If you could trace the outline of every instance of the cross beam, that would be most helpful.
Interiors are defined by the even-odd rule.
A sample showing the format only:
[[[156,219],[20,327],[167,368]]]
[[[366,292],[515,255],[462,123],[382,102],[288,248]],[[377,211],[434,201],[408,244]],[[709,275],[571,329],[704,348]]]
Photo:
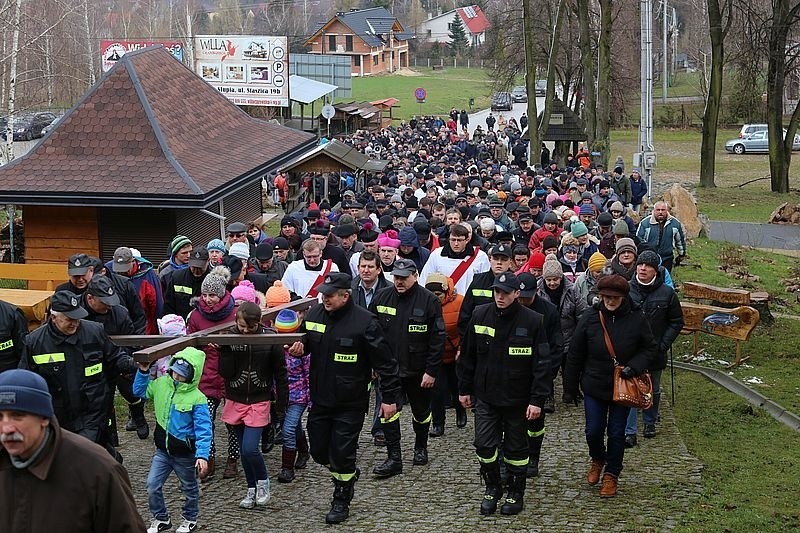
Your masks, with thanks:
[[[133,353],[134,360],[138,362],[152,362],[166,355],[171,355],[187,347],[201,347],[211,343],[222,345],[242,344],[259,345],[291,344],[304,339],[304,335],[300,334],[243,335],[223,333],[234,325],[235,321],[229,321],[185,336],[177,337],[163,336],[131,335],[111,336],[111,341],[120,346],[147,346]],[[305,298],[263,310],[262,315],[262,320],[273,320],[281,310],[289,309],[297,311],[304,311],[311,307],[318,300],[311,298]]]

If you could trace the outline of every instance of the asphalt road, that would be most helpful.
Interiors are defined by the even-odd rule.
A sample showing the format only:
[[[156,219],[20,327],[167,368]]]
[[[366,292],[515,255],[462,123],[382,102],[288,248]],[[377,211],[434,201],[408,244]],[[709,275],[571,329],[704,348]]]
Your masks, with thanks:
[[[469,124],[468,129],[471,136],[477,126],[480,125],[485,132],[487,128],[485,120],[489,113],[490,109],[484,109],[479,111],[474,112],[469,115]],[[496,111],[492,113],[498,120],[501,114],[507,119],[514,117],[519,123],[519,119],[523,113],[527,111],[527,103],[514,103],[512,111]],[[544,97],[537,97],[536,101],[537,105],[537,110],[543,109],[544,105]]]

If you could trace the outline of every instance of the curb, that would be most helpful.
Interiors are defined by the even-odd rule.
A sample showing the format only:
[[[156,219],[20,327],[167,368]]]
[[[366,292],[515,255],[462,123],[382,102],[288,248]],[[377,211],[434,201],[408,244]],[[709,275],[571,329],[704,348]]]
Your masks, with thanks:
[[[679,369],[695,372],[701,374],[710,380],[730,391],[745,399],[750,403],[765,410],[774,418],[796,432],[800,432],[800,417],[734,378],[718,370],[688,363],[676,362],[672,362],[673,366]]]

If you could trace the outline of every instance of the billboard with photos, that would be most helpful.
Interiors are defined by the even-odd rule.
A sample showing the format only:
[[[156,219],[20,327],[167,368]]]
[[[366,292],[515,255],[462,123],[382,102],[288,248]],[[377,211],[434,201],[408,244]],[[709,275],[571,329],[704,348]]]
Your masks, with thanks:
[[[195,62],[195,72],[235,104],[242,105],[289,107],[289,74],[288,41],[286,36],[247,36],[233,35],[210,36],[195,36],[194,44]]]
[[[101,40],[101,63],[103,72],[110,70],[125,53],[131,52],[155,45],[162,45],[179,61],[183,62],[183,44],[178,41],[149,41],[127,40]]]

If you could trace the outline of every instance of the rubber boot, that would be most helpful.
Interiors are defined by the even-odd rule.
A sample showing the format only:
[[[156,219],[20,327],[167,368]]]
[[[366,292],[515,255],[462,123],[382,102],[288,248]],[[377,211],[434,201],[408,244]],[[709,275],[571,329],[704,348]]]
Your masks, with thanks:
[[[215,473],[215,458],[211,457],[208,461],[208,465],[207,470],[205,475],[201,476],[200,481],[204,483],[211,480]]]
[[[301,432],[297,435],[296,442],[297,458],[294,467],[296,469],[305,469],[310,456],[308,442],[304,431],[299,431]]]
[[[414,420],[412,423],[415,434],[415,442],[414,449],[413,464],[419,466],[427,464],[428,460],[427,447],[429,434],[430,422],[420,423]]]
[[[525,471],[515,468],[510,470],[508,485],[508,494],[505,501],[500,510],[501,514],[506,515],[515,515],[520,513],[524,509],[523,501],[526,485],[526,481]]]
[[[529,461],[526,472],[526,478],[539,477],[539,466],[540,454],[544,435],[540,435],[535,437],[528,437],[529,449]]]
[[[237,477],[238,473],[238,459],[228,458],[226,462],[225,469],[223,473],[223,479],[232,479]]]
[[[282,462],[280,474],[278,476],[278,481],[284,483],[289,483],[295,479],[295,463],[297,456],[297,450],[289,449],[284,447],[282,451]]]
[[[480,515],[490,515],[496,512],[498,500],[502,497],[503,491],[500,476],[500,464],[496,461],[489,463],[481,463],[480,468],[480,473],[485,485],[485,491],[483,499],[480,506]]]
[[[380,465],[376,466],[373,470],[373,474],[379,478],[386,478],[403,473],[402,455],[400,443],[400,433],[399,418],[391,422],[381,424],[387,443],[387,459]]]
[[[144,402],[140,399],[137,403],[129,404],[129,407],[131,419],[135,426],[135,430],[139,439],[146,440],[149,434],[149,426],[144,414]]]
[[[334,493],[330,511],[326,514],[325,521],[329,524],[337,524],[341,523],[347,519],[349,515],[349,505],[353,497],[355,478],[345,481],[334,480]]]

